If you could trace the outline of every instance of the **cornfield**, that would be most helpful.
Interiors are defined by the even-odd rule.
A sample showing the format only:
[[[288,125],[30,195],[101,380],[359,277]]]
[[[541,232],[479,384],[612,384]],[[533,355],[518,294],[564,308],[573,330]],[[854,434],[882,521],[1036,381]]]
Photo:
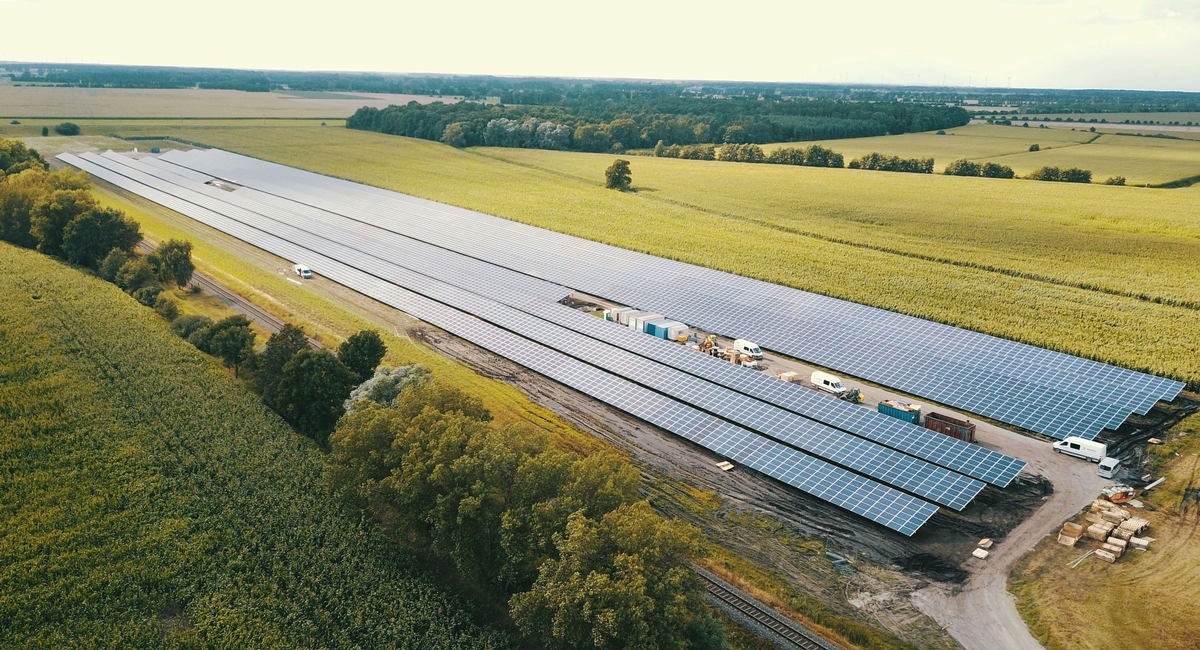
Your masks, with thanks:
[[[343,512],[322,482],[322,456],[213,362],[173,335],[163,321],[112,286],[35,253],[0,244],[0,455],[3,464],[0,503],[0,647],[314,647],[499,648],[511,645],[506,635],[474,625],[463,606],[406,555]]]

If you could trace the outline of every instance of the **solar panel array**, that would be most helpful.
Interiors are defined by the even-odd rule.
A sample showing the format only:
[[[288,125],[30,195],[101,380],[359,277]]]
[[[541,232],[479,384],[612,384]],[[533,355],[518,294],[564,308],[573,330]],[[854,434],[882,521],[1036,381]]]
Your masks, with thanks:
[[[252,219],[238,208],[196,191],[176,186],[171,193],[161,180],[129,165],[96,156],[63,154],[60,159],[118,186],[138,194],[283,258],[309,260],[328,278],[384,302],[629,413],[785,483],[907,535],[915,533],[938,509],[933,504],[776,442],[666,396],[444,304],[408,290],[376,274],[388,271],[386,262],[355,257],[343,261],[322,253],[338,246],[318,237],[309,237],[295,229],[287,232],[295,241],[226,216],[226,212]]]
[[[533,316],[486,297],[492,295],[512,296],[503,282],[492,285],[476,276],[459,278],[457,286],[434,278],[453,274],[454,260],[419,260],[420,252],[407,245],[404,254],[379,239],[343,230],[330,222],[323,223],[276,207],[262,213],[244,209],[232,194],[197,182],[175,177],[178,187],[165,180],[173,174],[152,169],[123,156],[111,154],[103,157],[132,179],[191,201],[217,201],[226,204],[219,211],[239,222],[340,259],[354,259],[360,267],[446,305],[469,312],[492,323],[675,398],[804,451],[809,451],[840,465],[956,509],[963,509],[982,488],[982,483],[889,448],[867,441],[691,375]],[[479,294],[459,287],[485,287]],[[432,255],[449,256],[445,251],[431,250]]]
[[[1144,413],[1157,399],[1173,399],[1184,384],[1068,355],[819,295],[621,249],[429,201],[322,176],[216,150],[165,153],[164,160],[259,189],[288,196],[334,212],[365,212],[391,220],[391,228],[436,245],[450,247],[489,262],[626,304],[665,313],[707,329],[751,338],[766,348],[1055,437],[1094,437],[1101,429],[1117,427],[1132,412]]]

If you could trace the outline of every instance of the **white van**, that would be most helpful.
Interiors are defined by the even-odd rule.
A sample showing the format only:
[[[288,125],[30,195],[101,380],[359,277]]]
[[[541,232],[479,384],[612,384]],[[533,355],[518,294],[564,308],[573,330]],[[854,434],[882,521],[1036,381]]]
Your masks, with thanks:
[[[763,360],[763,353],[758,345],[748,340],[742,339],[738,339],[734,341],[733,348],[740,353],[751,357],[757,360]]]
[[[306,266],[302,264],[294,264],[293,269],[294,273],[302,278],[307,279],[311,279],[312,275],[311,269]]]
[[[1063,440],[1054,443],[1053,448],[1056,452],[1075,456],[1089,461],[1098,463],[1107,456],[1107,448],[1106,444],[1077,437],[1068,437]]]
[[[1098,475],[1103,478],[1115,478],[1121,469],[1121,463],[1120,459],[1111,457],[1105,457],[1099,462],[1097,470]]]
[[[819,371],[814,371],[811,376],[811,382],[817,389],[837,395],[845,393],[846,389],[839,378],[830,374]]]

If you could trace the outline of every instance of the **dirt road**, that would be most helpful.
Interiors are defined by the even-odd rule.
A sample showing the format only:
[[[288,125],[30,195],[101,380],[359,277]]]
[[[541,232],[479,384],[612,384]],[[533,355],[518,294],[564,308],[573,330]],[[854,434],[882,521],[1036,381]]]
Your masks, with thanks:
[[[1021,650],[1042,648],[1041,644],[1033,638],[1015,607],[1014,599],[1007,591],[1007,578],[1015,562],[1045,536],[1056,533],[1063,521],[1075,515],[1095,498],[1099,489],[1111,482],[1096,476],[1096,464],[1048,452],[1048,444],[1008,433],[1018,440],[1006,441],[1003,451],[1030,461],[1028,471],[1050,477],[1055,490],[1042,507],[991,549],[991,555],[985,560],[971,559],[964,565],[970,575],[964,584],[955,586],[933,583],[912,595],[912,600],[921,611],[933,618],[968,650],[991,650],[998,648]],[[1026,455],[1014,450],[1022,441],[1041,447]]]

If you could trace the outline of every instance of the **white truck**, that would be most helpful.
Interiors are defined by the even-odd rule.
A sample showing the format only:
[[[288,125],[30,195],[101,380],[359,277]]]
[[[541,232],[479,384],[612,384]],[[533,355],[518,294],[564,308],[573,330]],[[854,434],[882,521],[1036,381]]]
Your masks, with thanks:
[[[846,389],[839,378],[830,374],[820,371],[814,371],[810,379],[812,384],[818,389],[839,396],[845,393]]]
[[[293,266],[293,272],[297,275],[304,279],[312,279],[312,272],[310,268],[302,264],[298,263]]]
[[[1072,436],[1064,439],[1053,444],[1054,451],[1084,459],[1093,462],[1098,463],[1107,457],[1107,446],[1103,443]]]
[[[751,357],[756,360],[763,360],[763,355],[759,346],[751,341],[744,339],[736,339],[733,344],[735,351]]]

